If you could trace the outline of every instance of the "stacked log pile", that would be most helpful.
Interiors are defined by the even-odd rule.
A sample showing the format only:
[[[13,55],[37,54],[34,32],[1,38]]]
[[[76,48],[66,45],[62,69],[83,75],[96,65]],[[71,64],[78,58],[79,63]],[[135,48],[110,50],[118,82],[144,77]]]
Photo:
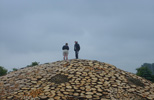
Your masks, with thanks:
[[[73,60],[63,61],[59,61],[47,64],[44,64],[32,67],[29,67],[15,71],[10,73],[5,76],[0,77],[0,100],[142,100],[153,100],[154,98],[154,84],[153,84],[149,81],[133,74],[119,69],[112,65],[103,62],[88,60],[81,60],[71,59]]]

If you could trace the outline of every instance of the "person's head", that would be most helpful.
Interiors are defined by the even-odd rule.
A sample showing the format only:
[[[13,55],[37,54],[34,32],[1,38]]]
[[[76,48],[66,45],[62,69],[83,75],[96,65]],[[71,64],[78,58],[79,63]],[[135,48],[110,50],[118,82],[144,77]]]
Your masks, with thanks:
[[[76,40],[75,43],[78,43]]]
[[[68,45],[68,43],[64,44],[67,45]]]

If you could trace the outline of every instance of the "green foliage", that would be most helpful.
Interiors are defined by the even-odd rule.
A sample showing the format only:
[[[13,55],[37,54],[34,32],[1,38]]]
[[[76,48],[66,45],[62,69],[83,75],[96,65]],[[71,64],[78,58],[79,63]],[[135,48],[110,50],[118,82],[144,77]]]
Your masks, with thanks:
[[[136,69],[137,71],[136,75],[143,77],[148,80],[152,81],[153,80],[152,76],[152,72],[145,66],[143,66],[141,67]]]
[[[7,73],[7,69],[3,68],[5,67],[0,66],[0,76],[6,75]]]
[[[32,63],[31,65],[27,65],[27,67],[32,67],[40,64],[38,63],[40,62],[35,62],[37,61],[33,62]]]
[[[35,62],[37,61],[33,62],[32,62],[31,66],[34,66],[39,65],[39,62]]]
[[[140,67],[142,67],[146,66],[152,73],[153,76],[154,74],[154,63],[145,63]]]
[[[17,71],[18,69],[17,68],[13,68],[13,71]]]

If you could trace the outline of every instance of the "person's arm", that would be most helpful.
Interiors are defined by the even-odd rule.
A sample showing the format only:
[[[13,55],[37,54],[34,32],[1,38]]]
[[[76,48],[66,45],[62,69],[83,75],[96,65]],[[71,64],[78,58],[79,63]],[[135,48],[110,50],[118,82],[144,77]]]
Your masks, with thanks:
[[[76,51],[76,46],[74,44],[74,51]]]
[[[69,47],[68,45],[68,49],[69,51]]]
[[[80,51],[80,45],[78,43],[78,47]]]

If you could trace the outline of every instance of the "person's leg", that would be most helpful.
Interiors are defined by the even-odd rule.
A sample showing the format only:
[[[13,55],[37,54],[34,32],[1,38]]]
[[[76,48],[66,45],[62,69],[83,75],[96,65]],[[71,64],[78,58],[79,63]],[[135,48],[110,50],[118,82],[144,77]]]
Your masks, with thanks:
[[[78,54],[79,52],[77,50],[77,60],[78,58]]]
[[[63,50],[63,60],[65,60],[65,52]]]
[[[68,60],[68,50],[66,53],[66,60]]]
[[[75,50],[75,56],[77,60],[77,52]]]
[[[65,60],[65,54],[63,59]]]
[[[76,59],[78,59],[78,51],[75,51]]]

